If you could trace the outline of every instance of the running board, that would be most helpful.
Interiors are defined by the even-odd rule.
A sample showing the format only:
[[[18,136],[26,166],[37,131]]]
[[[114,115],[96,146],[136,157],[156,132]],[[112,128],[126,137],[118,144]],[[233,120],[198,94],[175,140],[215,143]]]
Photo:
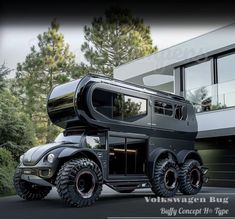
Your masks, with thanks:
[[[137,179],[139,180],[120,180],[122,181],[118,180],[109,180],[107,181],[106,179],[105,184],[108,186],[113,189],[124,190],[129,189],[144,188],[148,188],[150,187],[149,180],[147,179],[141,179],[143,180]]]

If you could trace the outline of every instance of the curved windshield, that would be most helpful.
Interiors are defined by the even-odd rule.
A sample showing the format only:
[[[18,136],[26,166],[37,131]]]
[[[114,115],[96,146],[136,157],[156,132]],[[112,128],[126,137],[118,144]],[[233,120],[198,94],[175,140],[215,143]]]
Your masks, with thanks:
[[[64,133],[60,133],[56,138],[54,142],[57,143],[62,143],[60,142],[67,143],[80,143],[81,137],[83,135],[71,135],[65,136]]]

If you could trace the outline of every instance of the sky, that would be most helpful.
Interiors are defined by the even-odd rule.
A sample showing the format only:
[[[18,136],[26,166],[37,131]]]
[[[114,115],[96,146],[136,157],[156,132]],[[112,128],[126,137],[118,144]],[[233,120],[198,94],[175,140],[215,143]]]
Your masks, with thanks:
[[[0,64],[5,62],[6,66],[12,69],[16,68],[17,63],[23,62],[26,56],[30,51],[30,47],[37,44],[37,35],[47,30],[48,25],[24,26],[15,26],[12,25],[8,26],[0,26]],[[226,22],[222,24],[217,24],[206,26],[190,28],[186,26],[173,26],[151,25],[151,33],[153,41],[153,45],[157,46],[159,50],[161,50],[198,36],[223,26],[228,24],[230,24]],[[82,53],[80,49],[81,45],[84,41],[83,32],[83,27],[81,24],[75,25],[67,25],[62,23],[60,31],[64,34],[65,40],[70,45],[70,49],[76,56],[76,61],[78,62],[85,61]]]
[[[99,5],[91,10],[90,5],[83,5],[77,8],[76,12],[67,11],[62,13],[47,13],[34,16],[31,14],[27,16],[27,8],[22,8],[22,10],[15,8],[17,12],[21,11],[21,14],[14,13],[14,6],[11,6],[11,13],[10,15],[6,9],[0,20],[0,64],[5,62],[6,66],[12,69],[11,77],[14,77],[14,69],[16,69],[17,63],[24,61],[26,56],[30,51],[30,47],[37,44],[37,38],[38,34],[45,32],[48,28],[52,19],[56,17],[61,26],[60,31],[64,34],[65,40],[70,45],[70,49],[76,56],[76,61],[79,63],[85,61],[80,49],[81,45],[84,41],[83,32],[84,25],[89,25],[94,17],[101,16],[103,15],[105,9]],[[143,18],[146,25],[150,25],[153,44],[157,46],[159,50],[161,50],[201,35],[234,22],[235,21],[234,16],[222,16],[223,19],[217,15],[216,20],[214,15],[209,16],[206,10],[200,12],[201,16],[197,14],[193,16],[190,11],[190,7],[184,9],[184,13],[179,15],[173,13],[176,8],[172,5],[172,12],[167,7],[167,13],[164,13],[165,5],[153,6],[157,8],[162,7],[157,14],[152,7],[145,5],[146,9],[141,6],[131,9],[134,15]],[[66,16],[72,13],[76,13],[76,16]],[[65,9],[60,4],[60,10]],[[71,4],[69,9],[72,10]]]

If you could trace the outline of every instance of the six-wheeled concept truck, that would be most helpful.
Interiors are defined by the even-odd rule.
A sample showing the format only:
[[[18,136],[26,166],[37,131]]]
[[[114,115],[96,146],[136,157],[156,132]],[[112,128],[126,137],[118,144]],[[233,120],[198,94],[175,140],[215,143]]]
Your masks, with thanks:
[[[44,198],[50,191],[52,187],[56,186],[60,196],[68,205],[79,207],[92,205],[98,198],[104,184],[121,193],[131,192],[138,188],[150,186],[152,190],[157,196],[168,197],[174,196],[178,189],[184,194],[195,194],[199,192],[203,183],[206,179],[205,174],[207,170],[203,165],[202,159],[194,148],[194,140],[197,134],[197,122],[192,105],[182,97],[167,93],[96,75],[89,75],[77,80],[57,86],[51,91],[48,97],[47,109],[50,121],[65,130],[52,143],[32,148],[22,155],[14,177],[14,184],[18,195],[27,200],[35,200]]]

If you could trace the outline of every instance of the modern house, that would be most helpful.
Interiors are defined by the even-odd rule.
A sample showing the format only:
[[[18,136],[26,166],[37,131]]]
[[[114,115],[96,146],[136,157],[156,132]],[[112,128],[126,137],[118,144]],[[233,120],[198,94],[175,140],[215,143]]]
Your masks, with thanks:
[[[209,185],[214,186],[235,187],[235,24],[230,25],[216,30],[147,56],[117,67],[114,71],[114,77],[118,79],[146,86],[153,89],[166,91],[180,95],[191,101],[197,113],[198,127],[199,130],[197,138],[196,146],[203,158],[205,164],[209,169]]]

